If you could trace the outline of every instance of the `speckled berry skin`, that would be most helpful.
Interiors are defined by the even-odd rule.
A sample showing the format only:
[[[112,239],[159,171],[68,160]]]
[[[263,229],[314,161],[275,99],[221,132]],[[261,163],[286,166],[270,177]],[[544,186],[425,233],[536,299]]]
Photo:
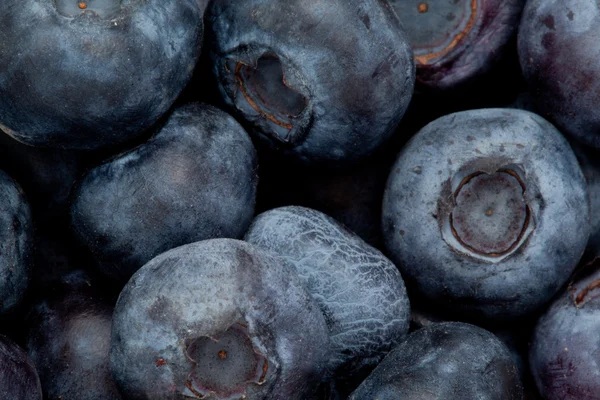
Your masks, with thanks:
[[[539,309],[553,296],[566,281],[583,254],[589,234],[589,206],[585,180],[576,158],[564,137],[549,123],[539,116],[525,111],[506,109],[484,109],[456,113],[437,119],[426,126],[402,149],[390,174],[383,202],[383,226],[385,243],[391,258],[400,269],[409,289],[447,311],[453,311],[461,317],[481,321],[499,321],[520,317]],[[527,211],[523,229],[511,247],[501,254],[482,255],[457,243],[447,228],[450,218],[458,208],[455,187],[460,179],[468,174],[479,174],[479,178],[501,175],[505,169],[520,183],[520,199],[509,199]],[[487,213],[476,214],[473,208],[473,230],[464,234],[463,239],[479,240],[473,233],[478,229],[488,229]],[[491,205],[498,196],[493,192],[484,192],[473,196],[487,198]],[[500,215],[502,211],[490,207],[489,214]]]
[[[33,254],[34,233],[33,222],[30,207],[23,191],[14,180],[5,173],[0,170],[0,314],[7,314],[15,311],[24,299],[30,283]]]
[[[332,355],[329,366],[337,380],[341,380],[356,376],[364,377],[394,345],[400,343],[408,332],[410,308],[403,280],[396,266],[382,254],[332,218],[318,211],[303,207],[291,206],[266,211],[255,218],[245,237],[246,241],[280,256],[292,265],[298,275],[322,309],[327,321],[332,343]]]
[[[490,332],[472,325],[455,322],[431,324],[410,334],[405,342],[393,349],[372,373],[350,397],[350,400],[419,400],[425,398],[453,400],[475,399],[488,400],[521,400],[523,396],[523,389],[518,375],[518,371],[506,346]]]
[[[290,268],[281,260],[245,242],[229,239],[213,239],[187,245],[168,251],[153,259],[136,273],[121,292],[114,312],[110,356],[111,369],[121,391],[129,399],[160,399],[201,398],[192,377],[196,365],[188,353],[185,343],[196,338],[214,337],[238,323],[244,322],[255,350],[268,360],[268,368],[260,384],[248,383],[244,387],[246,399],[288,399],[292,400],[313,399],[322,377],[329,354],[329,338],[324,317],[319,308]],[[231,397],[215,396],[209,398],[222,399]]]
[[[71,212],[73,228],[80,239],[90,247],[104,273],[124,283],[141,266],[160,253],[183,244],[216,237],[242,237],[253,217],[257,182],[257,159],[255,150],[247,133],[231,116],[211,106],[194,103],[177,108],[162,129],[146,143],[93,169],[85,176],[75,192]]]
[[[600,266],[597,262],[587,265],[565,291],[561,293],[539,319],[531,340],[530,355],[530,367],[541,395],[547,400],[587,400],[600,399],[600,339],[598,335],[600,328],[600,300],[599,296]]]
[[[403,115],[412,96],[415,74],[412,52],[397,17],[387,2],[356,0],[320,0],[307,2],[300,0],[251,0],[242,2],[231,0],[218,0],[210,3],[206,11],[207,45],[223,101],[266,146],[276,150],[285,157],[309,164],[324,164],[335,166],[355,162],[369,154],[391,136]],[[285,106],[277,95],[264,97],[253,95],[251,85],[246,78],[264,56],[278,59],[283,76],[271,75],[267,81],[269,85],[277,83],[295,93],[296,101]]]
[[[128,141],[140,135],[165,114],[189,80],[200,53],[203,35],[202,8],[198,0],[131,0],[95,2],[87,1],[85,9],[77,9],[75,0],[69,7],[59,5],[67,1],[7,0],[0,4],[0,67],[0,129],[19,141],[37,146],[84,149],[92,149],[111,146]],[[116,9],[105,15],[95,11],[105,3],[115,3]]]
[[[519,56],[521,67],[540,112],[557,126],[564,133],[570,135],[587,145],[600,148],[600,120],[596,106],[600,101],[600,69],[597,62],[599,52],[598,39],[600,32],[600,4],[591,0],[532,0],[527,2],[519,28],[518,43]]]

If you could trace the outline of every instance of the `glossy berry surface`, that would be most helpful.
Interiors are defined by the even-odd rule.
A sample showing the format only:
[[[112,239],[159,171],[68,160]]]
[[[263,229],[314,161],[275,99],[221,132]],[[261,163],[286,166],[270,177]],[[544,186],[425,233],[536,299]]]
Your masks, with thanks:
[[[91,170],[83,179],[75,193],[71,213],[73,228],[80,239],[89,246],[103,272],[124,283],[143,264],[162,252],[180,245],[214,237],[242,237],[253,216],[256,191],[256,173],[257,163],[255,150],[246,132],[231,116],[211,106],[198,104],[189,104],[175,110],[161,130],[148,142]]]
[[[538,322],[531,342],[530,355],[531,370],[541,394],[546,400],[600,399],[600,340],[597,333],[600,328],[600,269],[597,261],[587,265],[575,279],[554,301]]]
[[[511,41],[516,35],[519,21],[525,0],[389,0],[405,27],[414,54],[417,70],[417,82],[418,88],[430,90],[450,90],[459,88],[490,71],[509,51]]]
[[[600,13],[600,5],[594,1],[566,0],[532,0],[527,2],[520,25],[518,43],[520,63],[531,92],[541,113],[554,123],[564,134],[568,134],[585,144],[596,148],[600,147],[600,121],[595,106],[600,100],[599,84],[600,68],[597,62]]]
[[[197,0],[153,0],[149,1],[129,0],[88,0],[82,1],[60,0],[6,0],[0,6],[0,42],[4,44],[0,49],[0,129],[19,141],[36,146],[84,149],[94,149],[126,142],[140,135],[165,114],[190,78],[201,49],[202,37],[202,10]]]
[[[412,94],[415,74],[411,51],[399,22],[388,3],[377,1],[349,1],[253,0],[241,2],[230,0],[218,0],[210,3],[207,10],[207,45],[222,100],[267,147],[275,149],[285,157],[297,159],[306,164],[346,165],[366,156],[390,137],[406,110]]]
[[[503,343],[490,332],[472,325],[454,322],[429,325],[410,334],[405,342],[393,349],[356,391],[350,396],[350,400],[365,400],[370,399],[391,400],[400,398],[410,400],[422,399],[425,393],[429,398],[455,400],[469,399],[502,400],[519,400],[523,398],[523,391],[517,369],[509,351]]]

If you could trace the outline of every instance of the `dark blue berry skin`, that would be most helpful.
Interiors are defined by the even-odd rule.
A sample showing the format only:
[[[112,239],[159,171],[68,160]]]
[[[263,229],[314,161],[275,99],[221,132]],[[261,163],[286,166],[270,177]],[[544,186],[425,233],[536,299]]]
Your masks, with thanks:
[[[245,240],[282,258],[291,264],[311,295],[315,298],[326,318],[332,345],[332,352],[329,367],[335,379],[342,381],[354,378],[362,380],[393,346],[403,340],[408,330],[410,310],[409,302],[401,275],[395,265],[382,254],[332,218],[318,211],[302,207],[291,206],[269,210],[256,217],[245,236]],[[346,382],[341,388],[349,389]]]
[[[483,109],[456,113],[440,118],[427,125],[402,149],[389,176],[383,204],[383,219],[384,239],[391,258],[400,269],[410,291],[459,318],[479,321],[496,322],[522,317],[540,309],[566,282],[582,255],[589,235],[589,207],[585,180],[576,158],[564,137],[549,123],[539,116],[525,111],[505,109]]]
[[[31,211],[24,193],[14,180],[0,170],[0,314],[5,314],[15,311],[24,298],[31,278],[31,269],[34,235]]]
[[[583,173],[586,179],[589,199],[590,203],[590,234],[585,253],[582,260],[585,264],[600,254],[600,150],[582,145],[574,140],[572,140],[571,145],[576,155],[581,167]]]
[[[27,350],[30,357],[37,367],[43,390],[47,398],[56,399],[120,400],[121,396],[118,392],[109,368],[109,356],[112,307],[110,300],[100,293],[98,282],[87,273],[81,270],[76,270],[63,277],[59,285],[55,285],[54,293],[35,306],[29,317],[31,327],[27,339]]]
[[[0,49],[0,128],[15,139],[31,145],[66,148],[93,149],[122,143],[142,134],[165,114],[190,78],[200,53],[203,29],[201,4],[196,0],[154,0],[148,1],[128,0],[84,1],[85,9],[79,9],[76,1],[64,0],[48,1],[24,0],[6,0],[0,4],[0,43],[4,44]]]
[[[371,374],[350,397],[350,400],[390,400],[401,399],[412,400],[423,399],[424,394],[433,399],[459,400],[470,399],[493,400],[519,400],[523,398],[523,391],[516,367],[506,346],[490,332],[472,325],[455,322],[448,322],[429,325],[410,334],[404,342],[392,350]]]
[[[585,400],[600,399],[600,341],[598,334],[600,327],[600,265],[597,261],[587,265],[576,275],[575,279],[553,302],[538,321],[531,341],[530,354],[530,367],[541,395],[547,400]]]
[[[160,253],[183,244],[215,237],[241,237],[251,222],[254,211],[257,178],[256,174],[257,164],[256,152],[248,135],[232,117],[212,106],[192,104],[175,110],[161,130],[146,143],[91,170],[77,188],[71,210],[72,225],[79,238],[88,245],[97,259],[103,272],[124,283],[142,265]]]
[[[112,373],[123,395],[130,399],[157,399],[204,398],[208,387],[214,387],[216,381],[221,381],[210,399],[246,398],[250,400],[263,399],[313,399],[325,371],[325,366],[330,354],[328,333],[324,316],[291,268],[280,259],[245,242],[231,239],[213,239],[177,247],[156,257],[137,271],[120,294],[113,317],[110,359]],[[224,347],[222,352],[200,354],[193,347],[205,341]],[[228,349],[220,338],[231,331],[240,334],[237,348]],[[227,365],[241,352],[252,353],[253,357],[240,365]],[[232,373],[247,367],[253,376],[244,378]]]
[[[526,0],[494,0],[488,1],[474,0],[434,1],[418,0],[389,0],[406,28],[415,57],[417,76],[417,90],[436,91],[445,91],[461,89],[489,72],[509,53],[513,40],[516,36],[519,20]]]
[[[585,144],[600,148],[600,120],[596,105],[600,100],[600,70],[597,63],[598,43],[597,39],[600,32],[600,5],[594,1],[562,0],[532,0],[527,2],[519,28],[518,43],[519,57],[522,70],[540,113],[554,123],[563,133],[571,136]]]
[[[19,400],[42,400],[42,390],[37,372],[33,363],[28,357],[25,351],[6,336],[0,334],[0,398],[4,399]]]
[[[349,1],[255,0],[241,2],[232,0],[218,0],[210,3],[206,11],[207,45],[223,101],[262,143],[288,158],[308,164],[324,164],[336,166],[357,161],[369,154],[391,136],[403,115],[412,96],[415,72],[411,51],[397,17],[387,2],[354,0]]]

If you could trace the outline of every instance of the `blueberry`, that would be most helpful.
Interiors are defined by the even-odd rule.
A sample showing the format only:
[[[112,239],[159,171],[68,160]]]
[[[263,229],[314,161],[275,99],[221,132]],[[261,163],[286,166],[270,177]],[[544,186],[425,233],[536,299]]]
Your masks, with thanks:
[[[213,239],[182,246],[159,255],[141,268],[131,279],[121,293],[114,312],[110,356],[111,369],[122,393],[131,399],[178,399],[182,397],[221,399],[245,398],[252,399],[311,399],[317,388],[329,354],[329,339],[323,314],[292,271],[283,261],[242,241],[230,239]]]
[[[593,148],[583,146],[573,140],[571,145],[577,157],[587,182],[588,194],[590,202],[590,219],[589,223],[590,229],[590,235],[584,256],[582,261],[587,262],[600,255],[600,150]]]
[[[2,398],[14,400],[42,400],[42,390],[36,368],[23,349],[6,336],[0,334],[0,391]]]
[[[400,18],[407,32],[416,62],[417,88],[422,89],[449,90],[459,88],[490,71],[505,55],[510,48],[511,41],[516,35],[519,21],[525,0],[494,0],[490,1],[472,0],[439,1],[419,0],[389,0]]]
[[[540,112],[551,121],[563,132],[590,146],[600,148],[600,117],[597,112],[596,104],[600,101],[600,69],[597,62],[598,44],[597,38],[600,33],[600,5],[595,1],[557,0],[529,0],[526,5],[519,29],[518,42],[519,57],[523,72]]]
[[[207,10],[207,45],[223,101],[266,146],[277,150],[285,157],[308,163],[347,164],[366,156],[390,137],[403,115],[412,95],[415,74],[412,53],[398,19],[386,2],[353,0],[317,0],[308,2],[300,0],[250,0],[242,2],[231,0],[218,0],[210,3]]]
[[[537,322],[530,349],[530,366],[541,394],[546,400],[596,399],[600,390],[600,341],[597,334],[600,329],[600,269],[597,261],[586,266],[566,290],[561,293]]]
[[[96,257],[103,272],[123,282],[145,263],[162,252],[183,244],[215,237],[241,237],[249,225],[253,216],[255,199],[257,159],[254,148],[246,132],[232,117],[211,106],[192,104],[176,109],[162,129],[148,142],[95,168],[87,174],[76,191],[71,211],[73,228],[81,240],[88,245]]]
[[[329,364],[329,368],[337,380],[344,382],[341,387],[351,390],[347,381],[358,378],[362,380],[393,346],[403,340],[408,330],[410,307],[403,280],[396,266],[383,255],[330,217],[320,212],[302,207],[283,207],[265,212],[255,218],[245,237],[248,242],[278,255],[293,266],[296,272],[322,310],[326,318],[332,345],[332,354]]]
[[[121,399],[111,375],[109,367],[109,355],[112,305],[101,293],[100,287],[90,275],[78,269],[64,277],[59,285],[55,285],[55,292],[50,296],[35,306],[30,316],[31,327],[27,339],[27,347],[29,355],[37,367],[44,392],[49,399],[83,399],[90,400]]]
[[[475,399],[496,400],[518,400],[523,398],[523,391],[518,375],[517,369],[506,346],[490,332],[472,325],[454,322],[433,324],[423,328],[409,335],[406,341],[392,350],[373,372],[350,397],[350,400],[393,400],[398,399],[415,400],[425,398],[454,400]]]
[[[124,142],[139,135],[155,123],[170,107],[189,79],[200,52],[202,37],[202,8],[197,0],[155,0],[145,1],[123,0],[5,0],[0,4],[0,44],[0,128],[17,140],[31,145],[67,148],[92,149]]]
[[[8,314],[15,311],[24,298],[31,276],[31,266],[34,237],[32,215],[26,198],[22,190],[13,179],[0,170],[0,298],[0,314]]]
[[[566,281],[583,254],[589,234],[589,207],[584,176],[568,143],[552,125],[539,116],[525,111],[505,109],[483,109],[452,114],[433,121],[425,127],[402,149],[390,174],[384,198],[382,222],[386,244],[392,259],[400,269],[409,289],[424,299],[470,320],[498,322],[524,316],[539,309],[553,296]]]

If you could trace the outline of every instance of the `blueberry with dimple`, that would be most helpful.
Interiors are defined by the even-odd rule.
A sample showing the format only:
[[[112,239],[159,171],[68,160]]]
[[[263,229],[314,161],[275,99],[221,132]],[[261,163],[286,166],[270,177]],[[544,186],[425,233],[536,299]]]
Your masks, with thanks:
[[[300,278],[323,311],[328,325],[332,346],[329,368],[335,380],[342,382],[355,379],[362,380],[393,346],[403,340],[408,330],[410,307],[403,280],[396,266],[382,254],[327,215],[308,208],[293,206],[269,210],[256,217],[245,236],[245,240],[281,257],[292,265]],[[340,388],[352,390],[347,382]]]
[[[89,246],[98,261],[102,271],[123,283],[139,268],[153,257],[167,250],[183,244],[215,237],[241,237],[249,225],[253,216],[257,181],[257,161],[254,147],[247,133],[231,116],[211,106],[199,104],[190,104],[176,109],[159,132],[146,143],[91,170],[84,178],[76,191],[71,211],[73,228],[80,239]]]
[[[414,53],[417,75],[417,87],[423,89],[448,90],[459,88],[490,71],[508,52],[512,40],[516,35],[519,21],[525,0],[494,0],[490,1],[478,0],[389,0],[405,27]]]
[[[539,116],[525,111],[505,109],[484,109],[456,113],[437,119],[426,126],[402,149],[389,176],[383,204],[383,218],[384,238],[392,260],[398,265],[410,290],[443,309],[460,314],[461,318],[492,321],[499,321],[521,317],[540,309],[564,284],[582,256],[589,234],[589,207],[584,176],[567,141],[552,125]]]
[[[405,342],[394,348],[350,397],[351,400],[393,400],[397,399],[416,400],[425,398],[453,400],[475,399],[488,400],[519,400],[523,398],[523,391],[517,369],[507,348],[500,340],[491,333],[481,328],[463,323],[449,322],[429,325],[410,334]]]
[[[49,399],[121,400],[109,368],[109,355],[112,309],[113,304],[102,294],[103,289],[93,277],[81,270],[76,270],[62,277],[60,284],[53,286],[54,292],[35,306],[29,317],[31,327],[27,336],[27,350],[30,357],[36,365],[44,392]]]
[[[283,156],[307,163],[347,164],[366,156],[390,137],[403,115],[412,96],[415,73],[411,50],[396,15],[387,2],[354,0],[316,0],[308,2],[301,0],[250,0],[241,2],[232,0],[216,0],[208,5],[206,17],[208,50],[223,101],[250,129],[264,144],[280,152]]]
[[[532,338],[530,350],[530,367],[538,388],[545,400],[565,400],[594,399],[600,398],[600,339],[598,334],[600,327],[600,265],[597,260],[587,265],[576,275],[575,279],[553,302],[538,321]]]
[[[4,172],[0,171],[0,314],[7,314],[15,311],[25,297],[31,276],[31,270],[34,234],[32,216],[28,202],[22,190],[15,181]]]
[[[0,395],[3,399],[20,400],[42,400],[43,396],[39,378],[34,364],[23,349],[6,336],[0,334]]]
[[[321,380],[329,354],[329,339],[324,316],[291,268],[280,259],[245,242],[231,239],[213,239],[182,246],[159,255],[136,272],[120,294],[113,316],[110,357],[111,370],[122,394],[131,399],[151,399],[208,398],[218,400],[245,398],[249,400],[266,399],[304,400],[313,398]]]
[[[203,34],[203,4],[197,0],[5,0],[0,3],[0,113],[0,129],[16,139],[30,145],[66,148],[93,149],[123,143],[141,135],[166,113],[189,80],[200,53]]]
[[[599,52],[598,37],[600,33],[600,3],[590,0],[529,0],[525,7],[519,28],[518,41],[518,50],[521,67],[537,106],[541,114],[557,125],[560,130],[585,144],[600,148],[600,118],[597,111],[597,105],[600,101],[600,68],[597,61]]]

